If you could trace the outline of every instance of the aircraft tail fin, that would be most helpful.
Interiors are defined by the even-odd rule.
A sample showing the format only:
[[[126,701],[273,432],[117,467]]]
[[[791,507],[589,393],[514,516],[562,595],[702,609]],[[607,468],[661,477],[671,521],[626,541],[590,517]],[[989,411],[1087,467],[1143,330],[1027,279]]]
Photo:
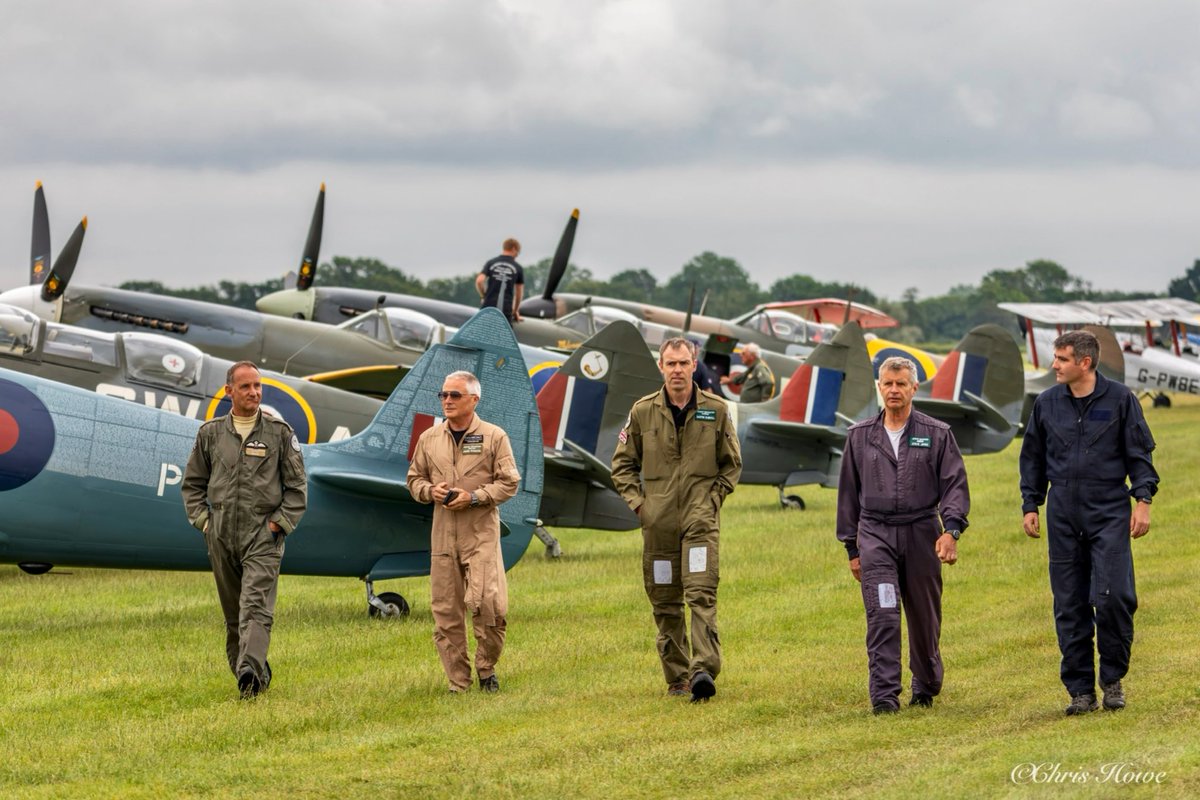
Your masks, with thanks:
[[[922,386],[914,403],[917,408],[950,424],[961,451],[965,453],[988,453],[1003,449],[1013,437],[1019,424],[1024,393],[1024,370],[1019,348],[1009,333],[999,325],[985,324],[970,330],[942,363],[933,379]]]
[[[538,392],[537,402],[542,424],[542,443],[548,449],[559,451],[583,449],[604,465],[611,462],[618,432],[623,425],[634,402],[662,385],[662,377],[644,339],[633,325],[625,321],[616,321],[606,326],[580,346]]]
[[[832,339],[817,346],[786,384],[780,397],[780,420],[830,426],[856,421],[875,412],[875,395],[872,364],[861,329],[857,323],[851,322],[841,327]]]
[[[481,309],[445,344],[435,344],[417,361],[366,428],[349,439],[311,446],[308,451],[310,478],[346,491],[379,496],[395,496],[406,492],[406,474],[417,436],[441,418],[442,408],[437,396],[448,373],[466,369],[480,380],[482,391],[477,412],[481,418],[506,430],[522,480],[517,495],[500,506],[501,522],[508,532],[503,543],[506,564],[514,564],[529,543],[537,519],[544,477],[541,427],[532,388],[517,341],[506,318],[494,308]],[[325,453],[354,457],[330,459],[328,470],[321,462]]]

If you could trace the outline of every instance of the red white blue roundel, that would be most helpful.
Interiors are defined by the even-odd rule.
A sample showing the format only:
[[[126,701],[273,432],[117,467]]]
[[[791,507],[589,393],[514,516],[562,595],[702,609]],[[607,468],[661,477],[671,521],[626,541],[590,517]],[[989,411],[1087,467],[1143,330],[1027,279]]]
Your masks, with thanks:
[[[53,420],[45,406],[34,394],[24,387],[11,381],[0,379],[0,492],[16,489],[33,479],[44,469],[54,449],[55,431]]]

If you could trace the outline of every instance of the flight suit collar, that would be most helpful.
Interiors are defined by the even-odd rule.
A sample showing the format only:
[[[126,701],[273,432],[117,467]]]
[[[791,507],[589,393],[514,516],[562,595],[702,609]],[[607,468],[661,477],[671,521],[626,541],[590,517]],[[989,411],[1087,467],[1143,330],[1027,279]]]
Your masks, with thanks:
[[[665,384],[658,394],[657,402],[666,414],[670,416],[677,430],[683,427],[687,420],[688,412],[697,408],[700,389],[698,385],[693,382],[693,389],[688,404],[681,409],[670,401]]]
[[[1089,403],[1104,396],[1109,390],[1112,381],[1108,379],[1101,373],[1097,370],[1096,375],[1096,382],[1092,393],[1086,397]],[[1065,384],[1057,384],[1048,391],[1056,392],[1057,396],[1063,400],[1069,402],[1074,399],[1069,387]]]
[[[227,432],[237,435],[236,428],[234,422],[234,417],[232,410],[224,415],[222,425]],[[264,413],[261,408],[257,411],[255,423],[251,431],[251,435],[259,431],[262,426]]]
[[[468,434],[475,433],[479,430],[482,421],[478,413],[475,411],[467,428],[464,432],[464,436]],[[448,420],[443,422],[443,435],[449,438],[453,441],[453,434],[451,431]]]

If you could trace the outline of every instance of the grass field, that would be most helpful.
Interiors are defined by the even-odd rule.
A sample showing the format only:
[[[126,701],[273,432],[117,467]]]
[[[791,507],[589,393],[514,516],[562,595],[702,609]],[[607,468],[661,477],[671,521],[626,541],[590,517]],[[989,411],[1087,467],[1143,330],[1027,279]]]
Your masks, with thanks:
[[[267,696],[240,702],[223,660],[223,632],[211,575],[73,569],[37,577],[0,565],[3,687],[0,691],[0,796],[9,797],[737,797],[1186,797],[1200,795],[1200,636],[1197,632],[1200,405],[1146,411],[1160,445],[1155,460],[1163,477],[1150,535],[1134,544],[1140,604],[1126,711],[1064,718],[1044,545],[1021,534],[1015,445],[998,455],[967,459],[975,505],[957,566],[945,570],[943,651],[947,684],[935,707],[877,719],[868,712],[863,614],[857,589],[833,534],[834,492],[807,488],[808,511],[781,511],[771,489],[744,486],[731,497],[724,515],[720,606],[725,665],[716,700],[699,706],[665,696],[640,576],[639,535],[558,531],[567,555],[559,562],[546,561],[537,542],[510,574],[511,613],[499,695],[448,696],[432,643],[427,579],[408,579],[378,588],[402,592],[415,606],[407,621],[368,620],[361,585],[353,580],[283,577],[271,657],[277,680]],[[1123,785],[1135,772],[1160,774],[1151,785]],[[1105,765],[1126,765],[1104,780]]]

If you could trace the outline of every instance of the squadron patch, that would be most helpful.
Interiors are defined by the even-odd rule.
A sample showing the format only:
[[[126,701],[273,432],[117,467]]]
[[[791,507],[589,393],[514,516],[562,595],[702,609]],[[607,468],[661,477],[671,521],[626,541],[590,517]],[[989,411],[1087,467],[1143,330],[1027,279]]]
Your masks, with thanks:
[[[481,434],[468,434],[464,436],[463,441],[466,444],[482,444],[484,440],[484,436]]]
[[[290,443],[293,450],[300,453],[300,445],[297,437],[294,433]]]

